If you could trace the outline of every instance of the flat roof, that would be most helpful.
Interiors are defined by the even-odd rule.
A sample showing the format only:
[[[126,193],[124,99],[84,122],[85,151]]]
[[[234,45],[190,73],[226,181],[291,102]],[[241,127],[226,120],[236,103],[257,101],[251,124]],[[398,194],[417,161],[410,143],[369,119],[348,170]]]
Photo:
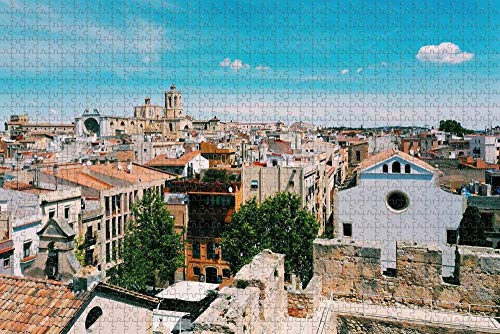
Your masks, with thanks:
[[[219,284],[189,281],[181,281],[165,289],[156,295],[157,298],[168,299],[175,299],[179,300],[195,302],[203,300],[208,294],[209,290],[218,290]]]

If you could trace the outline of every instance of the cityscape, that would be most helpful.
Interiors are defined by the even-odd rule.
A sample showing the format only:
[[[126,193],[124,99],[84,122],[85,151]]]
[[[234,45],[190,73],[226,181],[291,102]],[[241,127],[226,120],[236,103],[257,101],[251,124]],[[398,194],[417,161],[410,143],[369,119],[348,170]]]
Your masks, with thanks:
[[[160,1],[88,4],[79,2],[39,4],[10,0],[0,2],[1,29],[6,37],[0,41],[6,60],[0,61],[0,187],[0,333],[284,333],[379,333],[402,334],[445,333],[500,333],[500,126],[495,29],[493,3],[461,5],[404,3],[392,8],[357,1],[346,5],[296,1],[271,4],[264,2],[185,3]]]

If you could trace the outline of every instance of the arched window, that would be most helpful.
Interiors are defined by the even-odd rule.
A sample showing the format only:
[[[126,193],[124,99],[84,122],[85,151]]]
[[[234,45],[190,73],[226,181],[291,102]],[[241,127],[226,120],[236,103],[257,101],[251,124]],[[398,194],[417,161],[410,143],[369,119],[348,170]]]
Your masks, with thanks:
[[[169,123],[169,131],[172,132],[173,131],[173,127],[172,123]]]
[[[120,124],[121,126],[125,126],[125,122],[123,120]]]
[[[383,173],[388,173],[388,166],[389,165],[385,164],[383,166]]]
[[[102,309],[98,306],[96,306],[91,309],[87,315],[85,322],[85,328],[88,329],[94,324],[103,313]]]
[[[110,126],[113,126],[114,124],[114,122],[112,120],[110,123]]]
[[[135,125],[134,121],[132,121],[131,124],[133,127]]]
[[[174,107],[177,108],[178,107],[177,102],[177,96],[174,96]]]
[[[361,161],[361,153],[358,149],[356,152],[356,161]]]
[[[46,273],[48,279],[52,279],[53,280],[57,279],[59,273],[58,272],[58,254],[56,246],[54,241],[51,241],[48,245],[48,254],[45,266],[45,275]]]
[[[405,173],[411,173],[411,168],[410,164],[406,164],[405,167]]]
[[[392,173],[401,173],[401,165],[398,161],[394,161],[396,162],[393,162],[392,167]]]
[[[168,102],[168,107],[171,108],[172,108],[172,99],[169,95]]]

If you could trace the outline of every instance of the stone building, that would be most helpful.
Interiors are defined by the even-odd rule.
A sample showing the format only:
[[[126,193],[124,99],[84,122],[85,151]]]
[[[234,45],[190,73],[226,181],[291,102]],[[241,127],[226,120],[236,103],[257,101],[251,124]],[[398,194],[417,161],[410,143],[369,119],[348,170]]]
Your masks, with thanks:
[[[14,254],[14,260],[12,264],[14,275],[20,276],[24,275],[24,271],[32,265],[37,257],[39,245],[39,238],[37,233],[46,223],[52,219],[56,219],[61,222],[65,222],[75,233],[78,233],[81,209],[81,193],[79,188],[73,187],[64,187],[58,190],[53,190],[26,185],[22,190],[13,190],[0,188],[0,196],[1,210],[8,215],[12,226],[12,237],[15,249]]]
[[[396,243],[402,241],[411,241],[437,244],[443,254],[443,275],[453,276],[455,257],[455,235],[465,208],[464,197],[441,190],[438,183],[439,171],[428,164],[403,152],[391,149],[377,154],[362,162],[359,167],[355,186],[338,192],[335,201],[335,235],[343,240],[364,241],[384,240],[381,259],[383,271],[389,275],[395,270],[396,260]]]
[[[219,121],[217,119],[206,122],[204,121],[194,121],[188,116],[184,115],[182,93],[173,83],[169,90],[165,90],[165,106],[151,104],[151,99],[147,96],[143,105],[134,107],[134,113],[132,117],[124,116],[103,116],[96,108],[92,111],[86,109],[80,117],[75,118],[74,132],[79,137],[88,137],[94,135],[106,137],[124,134],[131,135],[148,135],[164,137],[169,136],[171,137],[178,132],[189,130],[197,128],[208,130],[209,128],[206,124],[210,125],[211,130],[218,130]]]
[[[5,131],[9,131],[12,137],[16,137],[20,135],[27,136],[38,133],[49,133],[55,135],[63,134],[66,135],[74,135],[75,127],[73,123],[69,124],[60,123],[52,122],[41,122],[35,121],[34,123],[30,121],[29,115],[12,115],[9,122],[5,122]]]
[[[368,158],[369,144],[367,141],[361,141],[359,142],[354,142],[350,144],[347,148],[348,154],[348,162],[350,167],[354,167],[358,165],[364,160]]]
[[[288,191],[298,194],[302,201],[302,206],[314,214],[320,223],[320,235],[324,232],[328,224],[333,225],[332,207],[335,185],[342,180],[342,172],[339,155],[319,152],[307,152],[309,153],[290,155],[269,153],[265,166],[258,164],[242,167],[243,203],[255,197],[259,203],[281,191]]]

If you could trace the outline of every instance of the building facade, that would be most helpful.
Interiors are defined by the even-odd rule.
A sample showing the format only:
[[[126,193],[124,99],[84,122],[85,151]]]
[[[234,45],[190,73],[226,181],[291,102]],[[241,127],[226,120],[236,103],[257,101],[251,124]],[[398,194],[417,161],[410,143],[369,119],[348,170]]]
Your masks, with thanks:
[[[443,253],[443,276],[452,276],[455,262],[456,231],[465,208],[464,197],[441,190],[437,182],[439,171],[428,164],[401,151],[388,150],[375,155],[360,164],[355,187],[337,192],[335,207],[335,233],[337,238],[367,242],[384,240],[381,258],[383,271],[390,274],[395,268],[396,258],[396,243],[402,241],[410,241],[438,245]]]
[[[192,180],[169,181],[165,190],[171,194],[185,193],[188,197],[188,211],[186,258],[185,276],[187,280],[214,283],[228,284],[231,276],[229,264],[224,259],[224,250],[220,247],[221,237],[226,225],[230,223],[232,215],[238,210],[242,200],[242,190],[239,182],[227,183],[203,182]]]

